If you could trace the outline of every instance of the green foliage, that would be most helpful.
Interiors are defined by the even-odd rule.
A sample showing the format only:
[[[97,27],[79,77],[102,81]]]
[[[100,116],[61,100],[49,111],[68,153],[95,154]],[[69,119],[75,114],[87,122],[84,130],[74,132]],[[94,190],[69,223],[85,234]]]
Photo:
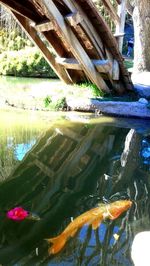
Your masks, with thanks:
[[[26,37],[25,36],[21,36],[21,32],[20,34],[19,30],[15,29],[10,32],[6,31],[4,28],[0,28],[0,53],[10,50],[13,51],[17,50],[16,51],[26,48],[24,47],[32,47],[33,45],[30,40]]]
[[[67,98],[63,97],[59,99],[58,99],[56,103],[55,108],[56,112],[58,110],[64,110],[65,109],[67,104],[66,103],[66,99]]]
[[[50,110],[54,110],[57,111],[66,109],[67,105],[66,102],[66,98],[64,97],[62,97],[55,99],[52,100],[51,96],[46,96],[46,98],[44,100],[44,106]]]
[[[31,77],[47,77],[56,78],[57,76],[38,50],[37,48],[31,47],[19,51],[15,51],[3,52],[0,56],[0,73],[1,75],[5,75]]]
[[[93,97],[104,97],[105,93],[96,86],[96,85],[89,82],[90,83],[84,83],[80,84],[80,88],[89,88],[87,89],[92,90]]]
[[[125,60],[124,63],[125,67],[128,69],[133,67],[133,62],[134,64],[133,60]]]
[[[46,96],[46,98],[44,100],[44,104],[45,108],[49,107],[49,106],[52,101],[51,97],[50,96]]]

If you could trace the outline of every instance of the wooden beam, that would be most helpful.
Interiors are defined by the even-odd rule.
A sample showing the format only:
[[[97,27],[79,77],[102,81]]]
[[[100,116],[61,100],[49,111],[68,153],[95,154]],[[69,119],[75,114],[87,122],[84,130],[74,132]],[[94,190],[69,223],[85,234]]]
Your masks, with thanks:
[[[54,49],[57,55],[61,57],[68,57],[68,53],[70,58],[71,57],[70,53],[69,53],[67,48],[64,43],[63,40],[61,40],[57,34],[57,32],[55,31],[51,31],[47,32],[43,32],[43,34],[46,39],[49,43]]]
[[[80,12],[73,12],[75,13],[71,13],[66,16],[65,15],[65,19],[68,23],[69,22],[70,25],[74,27],[75,27],[80,23],[83,21],[83,17],[80,17],[82,16],[78,13]]]
[[[119,34],[120,32],[124,32],[125,21],[126,11],[126,0],[123,0],[121,4],[118,7],[118,14],[120,18],[120,21],[116,27],[116,31],[115,34]],[[119,50],[122,54],[123,40],[123,36],[120,36],[117,40],[118,45],[119,49]]]
[[[76,1],[70,0],[63,0],[66,5],[70,9],[72,13],[77,13],[75,12],[79,11],[80,15],[83,19],[80,24],[82,28],[86,33],[90,40],[93,45],[98,53],[100,57],[100,58],[104,59],[105,57],[104,46],[99,35],[98,36],[97,32],[93,26],[91,22],[85,12],[84,14],[83,11],[80,6],[80,5],[77,4]]]
[[[93,25],[98,34],[101,38],[104,45],[106,49],[106,51],[109,50],[113,57],[114,58],[119,62],[119,64],[121,71],[121,78],[124,83],[124,89],[133,90],[133,86],[130,78],[128,74],[128,72],[124,66],[123,61],[122,55],[120,53],[117,44],[117,42],[110,29],[107,24],[104,20],[103,18],[95,7],[95,6],[92,0],[76,0],[75,2],[79,5],[81,6],[85,13],[87,13],[89,12],[89,16],[88,14],[89,19]],[[127,81],[128,79],[128,83]]]
[[[114,36],[116,38],[120,37],[124,37],[125,33],[124,32],[120,33],[122,32],[118,33],[115,33]]]
[[[104,0],[102,1],[105,6],[107,9],[111,17],[114,21],[116,25],[120,23],[120,19],[116,12],[116,11],[110,1],[111,0]]]
[[[82,67],[80,63],[78,63],[78,61],[76,59],[72,58],[65,58],[57,57],[55,58],[56,62],[57,63],[63,66],[67,69],[82,70]]]
[[[47,22],[43,23],[45,22],[42,23],[33,25],[35,29],[39,32],[46,32],[52,30],[54,30],[54,26],[52,22],[48,21],[50,22]]]
[[[14,12],[12,12],[13,15],[17,20],[21,27],[23,27],[26,33],[33,42],[38,46],[46,60],[50,65],[54,71],[58,76],[61,79],[66,83],[71,85],[72,81],[67,72],[63,67],[55,63],[55,57],[51,54],[49,50],[39,37],[37,34],[36,30],[32,27],[30,26],[29,22],[30,21],[25,18]]]
[[[99,73],[110,73],[111,71],[111,62],[108,60],[92,60],[93,63]]]
[[[57,28],[61,35],[66,41],[70,47],[70,49],[74,56],[82,66],[82,68],[87,76],[93,83],[97,85],[97,87],[107,92],[110,92],[109,88],[105,82],[96,70],[91,60],[85,51],[75,35],[70,27],[66,24],[64,19],[52,0],[43,0],[42,3],[45,7],[46,16],[51,20],[54,19],[57,25]]]
[[[29,8],[28,8],[25,6],[24,6],[20,3],[16,1],[10,0],[0,0],[0,3],[5,6],[12,11],[14,11],[22,16],[27,18],[33,21],[37,21],[38,18],[36,13]]]
[[[118,81],[120,76],[120,72],[119,65],[117,60],[115,60],[113,61],[112,70],[112,78],[113,80],[117,80]]]
[[[56,64],[57,63],[64,66],[65,68],[69,69],[82,70],[82,66],[81,65],[76,59],[72,58],[62,58],[58,57],[54,60],[56,60]],[[110,71],[111,65],[109,60],[92,60],[92,62],[97,70],[98,72],[103,73],[108,73]]]

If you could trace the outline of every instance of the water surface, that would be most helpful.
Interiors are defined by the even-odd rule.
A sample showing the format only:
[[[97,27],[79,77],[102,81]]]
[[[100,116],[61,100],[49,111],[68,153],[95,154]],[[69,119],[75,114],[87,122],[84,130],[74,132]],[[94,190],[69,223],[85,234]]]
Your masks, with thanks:
[[[35,119],[33,112],[26,115],[19,113],[13,117],[12,113],[6,111],[0,114],[0,135],[1,141],[0,160],[1,164],[0,203],[0,264],[5,265],[76,265],[132,266],[131,253],[131,246],[135,235],[139,232],[150,229],[149,212],[149,202],[150,184],[149,179],[150,157],[150,121],[117,119],[70,113],[63,114],[63,118],[57,117],[55,122],[47,118]],[[85,226],[73,237],[67,243],[64,249],[56,255],[48,255],[48,245],[45,239],[54,237],[62,232],[72,219],[93,208],[99,203],[105,203],[128,198],[134,202],[130,210],[126,212],[114,221],[104,220],[97,230],[92,230],[91,226]],[[6,211],[19,205],[40,217],[40,220],[25,220],[20,223],[6,219]]]

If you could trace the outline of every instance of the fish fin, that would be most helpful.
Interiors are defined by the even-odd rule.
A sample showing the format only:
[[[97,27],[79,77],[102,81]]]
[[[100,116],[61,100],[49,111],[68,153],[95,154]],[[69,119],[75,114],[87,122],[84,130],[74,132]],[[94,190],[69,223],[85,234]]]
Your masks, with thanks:
[[[77,228],[73,230],[70,235],[71,237],[75,237],[74,236],[76,233],[78,229],[79,228]]]
[[[53,238],[47,239],[46,239],[48,243],[52,243],[52,245],[48,250],[49,255],[51,254],[55,254],[61,251],[62,249],[65,245],[67,241],[66,237],[65,236],[61,234],[61,235],[58,236]]]
[[[92,229],[95,230],[100,226],[101,222],[101,220],[100,219],[96,219],[91,223],[92,225]]]
[[[101,208],[105,206],[105,204],[103,203],[99,203],[97,204],[99,208]]]
[[[53,243],[57,242],[58,238],[59,240],[60,235],[58,236],[53,238],[45,239],[48,243],[50,243],[55,244]]]

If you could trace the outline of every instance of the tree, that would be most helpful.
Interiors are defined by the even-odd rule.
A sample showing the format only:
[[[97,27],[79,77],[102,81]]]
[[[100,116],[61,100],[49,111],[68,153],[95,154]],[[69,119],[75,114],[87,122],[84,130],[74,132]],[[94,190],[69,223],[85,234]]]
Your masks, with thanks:
[[[127,0],[127,8],[128,12],[132,15],[133,19],[135,40],[134,45],[134,72],[150,71],[150,0]]]

